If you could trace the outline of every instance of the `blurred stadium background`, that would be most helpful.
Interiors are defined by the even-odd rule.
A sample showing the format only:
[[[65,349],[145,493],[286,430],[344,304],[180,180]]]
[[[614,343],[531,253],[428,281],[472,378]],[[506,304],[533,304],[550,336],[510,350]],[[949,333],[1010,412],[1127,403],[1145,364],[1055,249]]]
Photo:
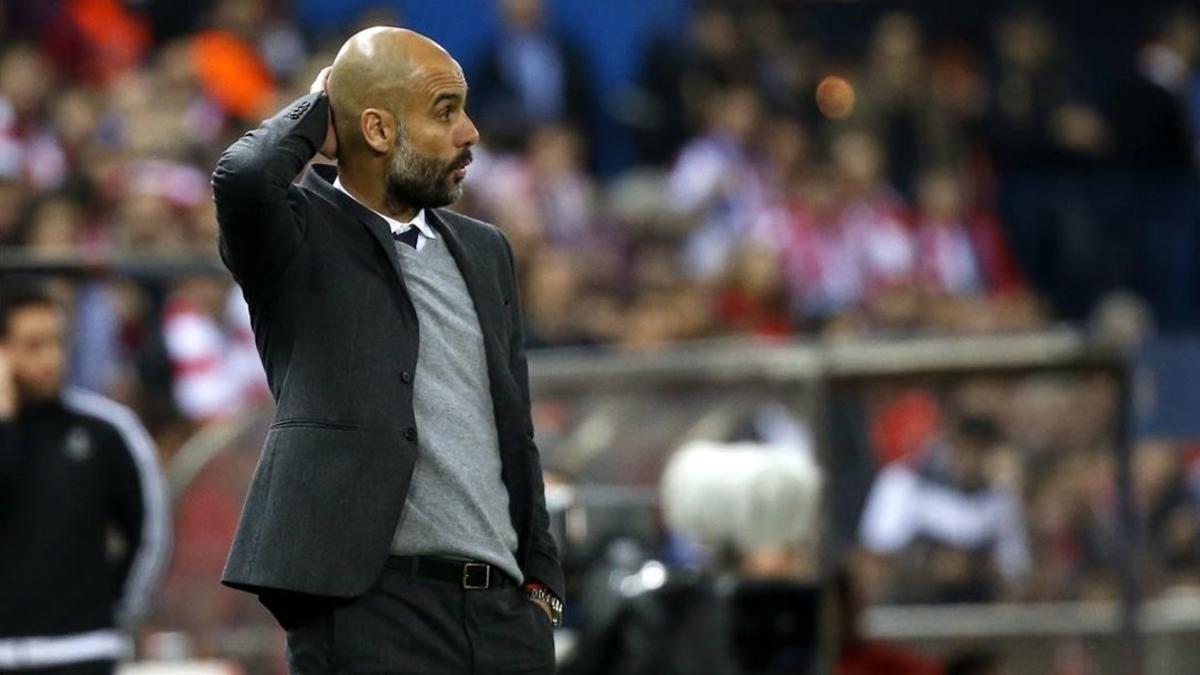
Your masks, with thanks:
[[[659,598],[671,579],[721,571],[791,584],[785,602],[738,609],[758,631],[734,630],[743,662],[783,634],[810,651],[815,673],[928,672],[943,658],[961,673],[1163,675],[1193,672],[1200,660],[1200,131],[1200,12],[1167,2],[1032,2],[708,0],[7,0],[0,17],[0,272],[45,274],[73,310],[72,381],[135,406],[157,440],[173,491],[177,546],[153,615],[138,631],[139,673],[282,673],[282,635],[255,601],[216,584],[271,408],[240,294],[217,262],[209,174],[221,148],[302,92],[355,28],[382,23],[411,27],[441,42],[464,66],[483,139],[459,209],[503,227],[518,254],[531,359],[536,428],[572,596],[558,654],[565,673],[715,672],[625,656],[647,635],[662,648],[696,639],[677,604],[656,624],[639,597]],[[679,448],[697,441],[770,444],[816,460],[824,475],[818,530],[790,543],[785,565],[765,551],[737,550],[738,565],[668,526],[658,499],[664,467]],[[845,617],[857,618],[863,636],[928,659],[901,671],[856,665]],[[838,599],[847,586],[867,605],[860,616]]]

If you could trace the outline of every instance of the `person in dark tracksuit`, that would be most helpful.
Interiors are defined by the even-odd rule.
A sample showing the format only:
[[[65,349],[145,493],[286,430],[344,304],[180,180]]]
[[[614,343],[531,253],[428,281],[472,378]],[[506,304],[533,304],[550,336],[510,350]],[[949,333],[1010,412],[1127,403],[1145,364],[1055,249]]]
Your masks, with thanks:
[[[116,662],[130,653],[130,643],[122,629],[130,626],[145,609],[163,570],[170,543],[165,491],[153,444],[133,412],[99,395],[63,386],[65,315],[45,289],[37,284],[4,280],[0,285],[0,673],[74,675],[113,673]]]

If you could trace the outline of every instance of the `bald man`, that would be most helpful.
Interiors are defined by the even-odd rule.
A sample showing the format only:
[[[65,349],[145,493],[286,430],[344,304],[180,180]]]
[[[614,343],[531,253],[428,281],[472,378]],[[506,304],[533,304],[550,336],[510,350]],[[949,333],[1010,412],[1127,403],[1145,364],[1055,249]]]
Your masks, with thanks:
[[[277,404],[223,577],[224,584],[256,593],[286,629],[289,664],[295,673],[551,673],[554,660],[552,626],[562,616],[563,576],[548,526],[539,456],[532,429],[520,307],[512,251],[499,229],[444,209],[459,197],[478,133],[465,109],[468,90],[461,68],[439,45],[413,31],[374,27],[352,36],[305,96],[237,141],[222,155],[213,176],[222,258],[242,288],[251,310],[254,335]],[[318,151],[338,165],[314,164],[293,182]]]

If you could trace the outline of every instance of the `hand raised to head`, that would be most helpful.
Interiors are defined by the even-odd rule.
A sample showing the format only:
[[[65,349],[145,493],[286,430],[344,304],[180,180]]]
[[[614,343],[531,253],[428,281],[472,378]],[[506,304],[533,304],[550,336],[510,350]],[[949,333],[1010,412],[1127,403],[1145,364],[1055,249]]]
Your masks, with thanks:
[[[337,159],[337,140],[335,128],[333,120],[333,107],[331,103],[329,107],[327,130],[325,139],[318,152],[325,157],[332,160]],[[327,66],[320,71],[310,88],[310,93],[315,93],[327,90],[327,82],[333,66]]]

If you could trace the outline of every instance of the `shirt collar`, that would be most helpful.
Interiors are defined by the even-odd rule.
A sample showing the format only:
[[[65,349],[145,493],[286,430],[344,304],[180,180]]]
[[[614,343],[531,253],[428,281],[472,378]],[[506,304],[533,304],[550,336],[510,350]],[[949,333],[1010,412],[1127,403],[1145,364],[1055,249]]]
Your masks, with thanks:
[[[416,227],[422,236],[429,239],[437,238],[436,233],[427,221],[425,209],[419,210],[414,218],[408,222],[403,222],[372,209],[371,211],[382,218],[388,225],[393,235],[400,234],[406,231],[411,227]],[[357,201],[359,200],[349,193],[341,183],[339,178],[335,178],[333,186]]]

